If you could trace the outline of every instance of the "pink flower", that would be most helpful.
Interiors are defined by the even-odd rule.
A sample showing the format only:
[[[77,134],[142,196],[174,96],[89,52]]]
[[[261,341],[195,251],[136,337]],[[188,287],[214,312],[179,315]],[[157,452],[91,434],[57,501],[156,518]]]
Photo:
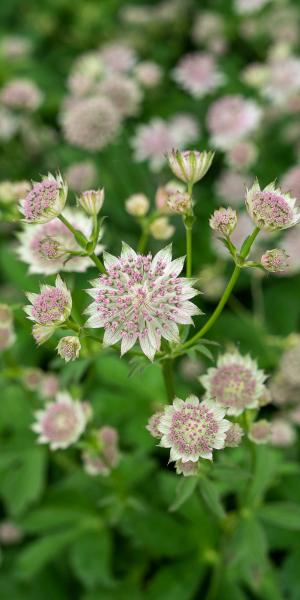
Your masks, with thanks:
[[[181,474],[186,477],[188,476],[192,476],[197,475],[199,468],[199,466],[197,462],[190,461],[184,462],[181,460],[177,460],[175,463],[176,472],[179,476]]]
[[[78,198],[78,202],[80,205],[89,216],[96,216],[100,211],[103,205],[104,201],[104,188],[96,190],[88,190],[83,192]]]
[[[88,291],[94,300],[87,310],[89,317],[86,326],[94,328],[104,327],[105,331],[103,341],[106,346],[114,345],[121,340],[121,354],[128,352],[138,341],[142,350],[151,361],[156,353],[160,349],[161,337],[177,343],[179,339],[178,324],[193,324],[192,315],[201,314],[198,308],[188,300],[199,294],[192,286],[193,280],[177,277],[183,268],[184,258],[179,258],[172,261],[171,249],[170,245],[156,254],[153,260],[151,255],[145,256],[139,255],[124,242],[120,259],[104,252],[104,264],[108,275],[102,275],[92,283],[94,287]]]
[[[267,81],[263,90],[264,95],[268,98],[275,104],[283,104],[290,98],[298,94],[300,90],[300,60],[298,57],[288,56],[288,57],[272,61],[269,67]]]
[[[300,202],[300,165],[297,165],[290,168],[281,179],[281,188],[283,192],[289,193],[296,198],[298,203]]]
[[[213,56],[212,56],[207,53],[194,52],[183,56],[176,67],[173,72],[173,77],[178,84],[196,98],[200,98],[213,91],[221,85],[224,81],[224,76],[218,70]]]
[[[248,436],[251,441],[257,444],[265,444],[270,441],[271,433],[271,423],[264,419],[252,423],[250,427]]]
[[[66,362],[73,361],[79,357],[81,346],[79,338],[76,336],[66,336],[61,338],[57,346],[57,351],[58,355],[66,361]]]
[[[139,83],[146,88],[153,88],[157,87],[160,83],[163,76],[163,71],[159,64],[151,61],[143,61],[138,64],[135,68],[135,75]]]
[[[122,73],[127,72],[133,68],[136,63],[137,59],[136,54],[134,48],[124,42],[118,40],[113,42],[108,43],[102,46],[100,50],[100,56],[106,69],[108,73],[111,71],[118,73]]]
[[[232,206],[240,206],[244,201],[247,186],[251,185],[252,179],[247,175],[242,175],[233,171],[225,170],[221,174],[215,185],[216,196]]]
[[[251,218],[258,227],[266,231],[277,231],[288,228],[299,222],[300,218],[300,214],[295,207],[296,200],[288,194],[284,194],[280,189],[276,189],[273,182],[262,190],[256,181],[251,189],[247,190],[246,199],[246,207]]]
[[[24,221],[28,223],[36,223],[34,224],[46,223],[60,215],[65,206],[67,195],[67,187],[60,175],[56,177],[50,174],[45,178],[43,178],[41,182],[33,184],[32,188],[27,194],[20,204],[20,210],[24,216]]]
[[[95,452],[85,451],[82,456],[85,471],[90,475],[94,476],[99,475],[105,476],[109,475],[112,469],[118,465],[120,458],[118,443],[118,433],[115,428],[108,426],[104,426],[95,433],[94,438]]]
[[[237,423],[231,423],[229,428],[226,433],[225,442],[225,447],[237,447],[240,445],[244,432],[241,426]]]
[[[142,97],[141,89],[140,89],[135,81],[127,77],[114,74],[102,81],[97,88],[99,93],[108,99],[112,105],[122,117],[133,116],[138,112]]]
[[[156,438],[160,438],[161,434],[158,427],[160,423],[161,418],[163,414],[163,413],[162,409],[153,414],[148,421],[146,428],[152,436]]]
[[[170,448],[170,461],[176,461],[181,460],[183,464],[190,461],[196,462],[201,458],[212,460],[212,455],[213,449],[220,449],[224,448],[225,442],[225,435],[230,426],[230,422],[224,419],[225,410],[210,401],[199,402],[198,398],[194,396],[189,396],[185,401],[176,398],[172,405],[166,407],[159,423],[158,428],[162,435],[160,443],[162,447]]]
[[[219,234],[223,236],[228,237],[234,230],[237,224],[237,214],[235,210],[230,207],[228,208],[221,208],[215,211],[211,217],[209,223],[211,228]]]
[[[74,163],[67,168],[65,172],[65,179],[68,184],[69,188],[73,190],[78,193],[82,192],[87,189],[90,189],[95,184],[97,177],[97,170],[93,162],[89,161],[84,161],[82,162]]]
[[[271,424],[271,444],[274,446],[283,447],[287,447],[295,443],[297,437],[296,432],[292,425],[286,420],[282,418],[275,418]]]
[[[192,115],[188,113],[178,113],[173,116],[169,122],[170,129],[174,142],[172,147],[178,148],[182,148],[188,145],[198,139],[200,134],[200,128],[198,120]]]
[[[59,389],[59,381],[57,376],[53,373],[48,373],[44,375],[40,384],[40,392],[42,397],[45,398],[54,397],[57,393]]]
[[[66,285],[62,280],[58,274],[54,286],[42,285],[40,294],[32,293],[26,293],[32,305],[27,305],[24,309],[30,320],[36,324],[33,327],[33,335],[39,345],[51,337],[55,330],[67,320],[70,315],[72,306],[72,300],[71,295]]]
[[[261,258],[261,263],[264,268],[268,271],[273,272],[283,272],[287,270],[289,266],[289,255],[282,249],[272,249],[274,250],[269,250],[265,252]]]
[[[214,157],[214,153],[209,151],[208,152],[204,151],[200,152],[195,150],[188,150],[182,151],[176,150],[172,150],[172,152],[168,153],[168,162],[173,174],[181,180],[186,183],[194,184],[203,178],[209,169],[212,163]]]
[[[153,171],[157,171],[162,167],[165,162],[165,156],[172,148],[174,144],[174,138],[168,124],[160,118],[154,118],[146,125],[141,125],[137,127],[134,138],[131,140],[134,153],[134,159],[138,162],[146,160],[150,160],[150,166]]]
[[[280,246],[285,249],[285,250],[289,256],[289,266],[287,270],[287,274],[291,274],[296,273],[300,271],[300,227],[299,225],[285,233],[280,242]]]
[[[2,103],[11,108],[18,109],[22,109],[30,111],[35,111],[40,105],[43,99],[43,95],[35,83],[30,80],[24,79],[13,79],[6,84],[2,89],[0,96]]]
[[[34,432],[39,434],[38,442],[44,444],[49,444],[51,450],[64,449],[70,446],[76,442],[86,428],[87,420],[87,411],[84,403],[72,399],[68,393],[58,393],[55,402],[47,404],[44,410],[35,412],[36,421],[31,428]]]
[[[240,141],[231,148],[229,150],[226,157],[227,161],[229,165],[237,169],[243,169],[251,166],[255,162],[257,155],[257,149],[252,143],[245,141]]]
[[[228,95],[221,98],[212,103],[209,109],[207,119],[207,124],[211,139],[212,144],[216,147],[223,149],[229,148],[255,130],[259,123],[261,118],[261,110],[256,103],[252,100],[247,99],[239,95]]]

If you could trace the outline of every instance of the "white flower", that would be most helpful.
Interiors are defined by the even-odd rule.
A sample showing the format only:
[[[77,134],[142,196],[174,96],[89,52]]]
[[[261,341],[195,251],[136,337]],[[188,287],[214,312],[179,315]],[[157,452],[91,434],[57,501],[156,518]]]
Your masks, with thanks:
[[[277,231],[288,228],[296,224],[300,221],[300,214],[296,207],[296,199],[291,197],[288,193],[284,193],[272,183],[267,186],[262,190],[256,180],[251,189],[247,190],[245,202],[247,210],[251,218],[255,222],[256,226],[265,231]]]
[[[66,392],[62,392],[57,394],[55,402],[48,403],[44,410],[40,410],[35,413],[36,421],[32,426],[32,430],[39,435],[38,442],[44,444],[49,443],[51,450],[64,449],[75,443],[79,438],[85,429],[89,415],[86,404],[72,399],[70,395]]]

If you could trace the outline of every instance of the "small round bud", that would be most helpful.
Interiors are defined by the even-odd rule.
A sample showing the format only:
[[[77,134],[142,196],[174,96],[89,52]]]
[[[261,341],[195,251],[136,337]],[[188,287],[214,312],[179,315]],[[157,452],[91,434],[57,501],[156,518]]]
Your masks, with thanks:
[[[43,375],[42,371],[40,369],[36,368],[29,368],[24,370],[24,372],[22,376],[22,380],[26,388],[31,391],[36,391],[39,387],[41,383]]]
[[[271,272],[283,272],[287,270],[289,266],[289,256],[284,249],[273,249],[265,252],[261,258],[261,263],[263,267],[267,270]]]
[[[173,235],[175,231],[175,227],[174,226],[170,224],[169,220],[165,217],[160,217],[153,222],[150,227],[150,232],[153,237],[158,240],[165,240],[169,239]]]
[[[240,445],[244,432],[241,426],[237,423],[231,423],[230,427],[226,433],[225,442],[225,447],[236,447]]]
[[[12,311],[9,305],[5,304],[0,304],[0,327],[4,326],[5,325],[10,325],[12,322]]]
[[[197,475],[199,466],[199,461],[196,462],[190,461],[183,462],[182,460],[176,460],[175,465],[176,473],[179,475],[183,475],[184,477]]]
[[[125,205],[127,213],[133,216],[138,217],[142,217],[146,215],[150,207],[150,203],[146,195],[140,193],[131,195],[126,201]]]
[[[265,444],[270,441],[271,431],[271,424],[266,420],[262,419],[252,424],[250,428],[248,436],[251,441],[257,444]]]
[[[177,191],[172,193],[168,196],[167,203],[168,207],[172,213],[181,214],[185,214],[191,209],[192,203],[190,195],[186,192]]]
[[[168,154],[168,160],[170,168],[175,175],[177,177],[188,184],[193,184],[195,183],[204,177],[211,165],[214,156],[214,152],[182,151],[174,150]]]
[[[103,205],[104,199],[104,188],[96,190],[89,190],[84,192],[78,197],[78,201],[81,206],[88,215],[93,216],[97,215],[100,211]]]
[[[73,361],[78,358],[81,348],[80,339],[76,336],[66,336],[61,338],[57,346],[57,351],[59,356],[65,360],[66,362]]]
[[[262,407],[267,405],[271,403],[272,401],[272,396],[271,392],[269,388],[265,387],[263,392],[261,396],[258,399],[259,406]]]
[[[235,210],[230,207],[228,208],[221,208],[215,211],[211,217],[209,222],[211,229],[217,232],[223,236],[229,236],[234,230],[237,224],[237,214]]]
[[[22,530],[14,523],[10,521],[2,521],[0,524],[0,543],[4,545],[12,545],[20,542],[23,536]]]

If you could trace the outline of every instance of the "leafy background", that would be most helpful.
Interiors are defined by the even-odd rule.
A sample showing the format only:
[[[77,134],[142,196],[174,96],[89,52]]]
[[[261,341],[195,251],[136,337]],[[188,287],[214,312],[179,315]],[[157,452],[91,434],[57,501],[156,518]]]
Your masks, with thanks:
[[[15,521],[25,533],[20,545],[3,548],[0,572],[0,595],[2,599],[29,600],[75,598],[82,600],[189,600],[205,596],[224,532],[222,500],[230,512],[235,500],[243,501],[248,460],[240,448],[229,450],[217,462],[214,481],[190,496],[189,480],[183,484],[166,464],[166,452],[156,448],[145,427],[148,417],[165,398],[159,366],[152,366],[129,377],[130,365],[110,352],[63,366],[54,356],[54,341],[39,349],[34,346],[29,327],[21,308],[16,311],[18,342],[12,349],[10,360],[25,367],[34,366],[59,372],[62,386],[92,402],[96,423],[107,423],[119,429],[123,460],[110,478],[91,478],[80,468],[76,451],[50,453],[46,448],[37,446],[30,426],[38,401],[34,392],[27,391],[19,382],[1,375],[0,428],[0,493],[2,518]],[[1,35],[15,32],[31,39],[34,51],[30,57],[13,63],[0,58],[0,84],[15,76],[28,76],[37,82],[47,97],[37,117],[56,131],[55,141],[33,153],[26,152],[22,140],[15,138],[2,147],[0,155],[0,180],[32,179],[48,171],[63,170],[73,162],[86,157],[86,153],[71,147],[62,139],[56,118],[65,89],[65,81],[75,56],[124,33],[117,14],[126,3],[119,0],[43,0],[12,0],[0,4]],[[299,599],[300,519],[299,444],[284,451],[257,446],[254,476],[247,488],[246,504],[233,531],[228,521],[229,534],[220,600],[269,599]],[[267,36],[259,35],[252,41],[244,40],[230,2],[213,2],[187,2],[181,19],[168,28],[161,24],[146,34],[140,29],[126,32],[142,57],[158,61],[167,71],[162,87],[145,99],[140,120],[145,122],[155,115],[166,117],[182,110],[192,112],[203,123],[209,100],[197,101],[178,89],[167,74],[181,55],[194,48],[189,35],[195,12],[202,7],[216,8],[226,20],[230,51],[220,62],[228,77],[227,92],[245,92],[239,74],[243,66],[266,52]],[[273,371],[279,361],[280,349],[271,336],[285,336],[298,330],[300,309],[300,277],[278,278],[264,277],[262,288],[265,310],[264,322],[257,318],[248,274],[242,277],[234,298],[211,333],[223,348],[234,344],[257,358],[261,367]],[[99,182],[106,187],[105,214],[109,215],[104,242],[113,251],[119,251],[122,238],[135,245],[139,231],[124,210],[124,199],[138,191],[144,191],[152,198],[159,183],[169,180],[167,169],[154,176],[144,164],[134,164],[127,146],[137,121],[128,121],[117,141],[95,157],[99,171]],[[2,301],[24,304],[24,290],[36,290],[40,277],[28,276],[26,267],[15,258],[14,225],[1,228],[0,271]],[[198,268],[216,260],[209,243],[208,217],[218,204],[213,185],[223,165],[222,156],[217,155],[212,169],[196,191],[197,224],[194,233],[194,261]],[[265,127],[259,137],[259,160],[254,171],[263,185],[280,175],[296,160],[291,147],[280,138],[276,127]],[[88,299],[82,291],[94,273],[82,276],[67,276],[80,314]],[[178,395],[201,391],[198,382],[187,380],[177,366],[176,387]],[[184,235],[178,220],[174,242],[177,256],[184,254]],[[209,315],[215,303],[201,297],[201,307]],[[178,493],[187,495],[187,501],[176,507]],[[199,144],[206,147],[205,129]],[[153,252],[162,244],[151,241]],[[219,352],[212,346],[214,357]],[[202,357],[206,365],[210,358]]]

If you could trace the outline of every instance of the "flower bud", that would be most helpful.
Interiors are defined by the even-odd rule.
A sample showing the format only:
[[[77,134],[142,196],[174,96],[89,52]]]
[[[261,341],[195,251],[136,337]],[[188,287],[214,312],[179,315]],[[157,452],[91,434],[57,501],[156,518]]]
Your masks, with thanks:
[[[265,444],[270,441],[271,431],[271,423],[264,419],[263,419],[251,424],[248,436],[251,441],[257,444]]]
[[[133,194],[126,200],[125,205],[127,213],[133,216],[138,217],[142,217],[146,215],[149,209],[150,205],[149,201],[146,195],[140,193],[138,194]]]
[[[167,203],[168,207],[172,213],[181,214],[186,214],[190,209],[192,205],[190,194],[183,192],[178,191],[171,193],[168,197]]]
[[[203,178],[210,167],[214,156],[214,152],[182,151],[174,150],[168,154],[168,159],[169,165],[173,173],[181,180],[188,184],[193,184]]]
[[[235,210],[230,207],[228,208],[222,208],[215,210],[209,221],[210,227],[221,235],[226,237],[230,235],[234,230],[237,224],[237,214]]]
[[[188,461],[184,462],[180,459],[175,462],[175,466],[176,472],[179,476],[181,473],[184,477],[197,475],[199,466],[199,461],[195,462],[191,461]]]
[[[104,199],[104,188],[96,190],[89,190],[84,192],[78,197],[78,201],[81,206],[88,215],[93,216],[97,215],[100,211],[103,205]]]
[[[268,271],[273,272],[282,272],[286,271],[289,266],[289,256],[284,249],[273,249],[265,252],[265,253],[261,258],[261,263],[264,268]]]
[[[65,360],[66,362],[73,361],[78,358],[81,348],[80,339],[76,336],[66,336],[61,338],[57,346],[57,351],[59,356]]]
[[[170,224],[169,220],[165,217],[160,217],[153,222],[150,227],[150,232],[153,237],[158,240],[166,240],[170,238],[174,233],[175,232],[175,228],[174,226]]]

